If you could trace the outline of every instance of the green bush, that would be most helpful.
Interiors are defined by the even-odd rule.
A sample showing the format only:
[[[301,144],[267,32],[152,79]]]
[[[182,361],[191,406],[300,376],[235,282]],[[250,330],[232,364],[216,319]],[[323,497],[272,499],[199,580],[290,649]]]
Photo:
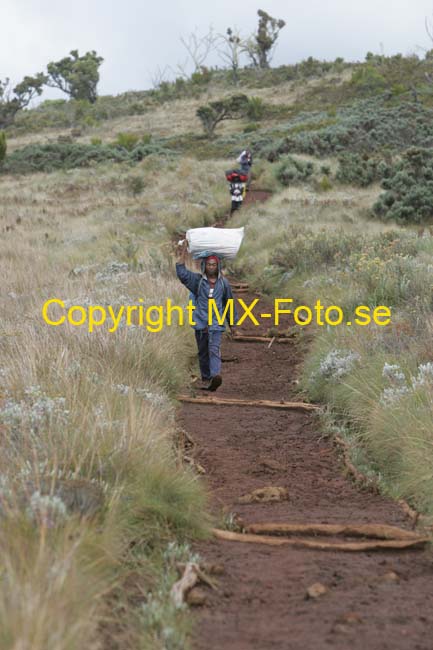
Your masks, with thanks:
[[[102,144],[102,139],[98,137],[92,137],[91,140],[91,144],[94,146],[98,146]]]
[[[382,179],[391,173],[390,167],[384,160],[375,157],[371,157],[367,154],[349,153],[342,154],[339,158],[339,167],[336,176],[337,180],[343,183],[364,187],[372,183]]]
[[[93,117],[94,116],[88,115],[82,119],[81,124],[82,124],[87,127],[93,128],[98,126],[99,124],[98,120]]]
[[[308,131],[318,131],[324,128],[332,125],[337,123],[337,119],[333,118],[327,118],[317,122],[313,120],[305,120],[298,124],[297,124],[290,128],[290,133],[291,135]]]
[[[433,153],[431,149],[411,148],[404,153],[401,160],[393,166],[389,176],[382,181],[382,187],[385,191],[373,206],[373,213],[385,220],[394,220],[398,223],[422,223],[433,221]]]
[[[126,184],[128,192],[135,196],[139,195],[144,191],[145,187],[145,182],[141,176],[131,176],[126,179]]]
[[[259,128],[258,124],[251,122],[244,127],[243,132],[244,133],[249,133],[257,131]]]
[[[4,131],[0,131],[0,164],[2,163],[6,156],[7,147],[6,136],[5,132]]]
[[[316,185],[316,189],[320,192],[326,192],[331,190],[333,186],[330,179],[328,175],[324,175],[317,181]]]
[[[259,120],[263,118],[265,114],[265,105],[263,100],[259,97],[249,97],[246,107],[246,115],[248,119],[255,120]]]
[[[317,231],[299,224],[292,224],[286,230],[283,240],[276,248],[272,256],[274,268],[281,273],[292,271],[299,273],[307,272],[317,274],[326,272],[332,267],[341,270],[346,274],[351,273],[358,284],[362,284],[368,294],[377,290],[377,284],[383,281],[385,269],[391,269],[391,261],[405,268],[412,263],[417,253],[417,239],[399,231],[387,231],[373,237],[367,234],[363,236],[358,233],[346,232],[342,229],[330,228],[323,228]],[[389,275],[394,281],[400,275],[394,267]],[[389,304],[386,301],[378,304]],[[430,289],[426,284],[426,290]]]
[[[69,169],[79,167],[85,167],[104,162],[127,162],[134,163],[140,161],[145,157],[152,154],[161,155],[166,155],[172,152],[156,144],[145,145],[141,144],[129,151],[122,147],[114,145],[88,144],[76,143],[70,144],[62,143],[43,145],[29,145],[10,154],[2,167],[2,172],[22,174],[41,171],[48,172],[60,169]]]
[[[290,156],[286,156],[276,168],[276,178],[283,186],[288,186],[294,183],[308,180],[312,175],[314,171],[314,165],[310,162],[305,162],[296,159]]]
[[[283,276],[288,273],[292,276],[306,272],[304,271],[320,273],[334,266],[338,267],[350,257],[354,250],[361,250],[364,243],[359,236],[347,233],[341,230],[321,230],[317,232],[300,224],[293,224],[288,227],[283,240],[276,248],[272,257],[272,267],[275,273],[274,282],[277,281],[278,276]]]
[[[277,156],[287,153],[303,153],[320,157],[348,152],[365,153],[371,154],[384,148],[394,151],[404,150],[411,146],[428,147],[433,146],[433,110],[412,102],[403,102],[396,106],[388,106],[383,97],[359,101],[338,111],[338,118],[320,128],[320,121],[312,131],[308,121],[304,124],[294,120],[290,128],[289,135],[278,143],[268,143],[262,148],[275,150]]]
[[[200,70],[192,73],[191,78],[191,83],[198,86],[205,86],[209,84],[212,78],[212,71],[206,67],[202,66]]]
[[[137,144],[139,140],[139,136],[133,133],[126,132],[122,132],[118,134],[115,141],[115,144],[126,149],[126,150],[131,151]]]
[[[353,72],[351,80],[351,84],[365,91],[369,94],[374,94],[382,92],[385,88],[387,84],[386,79],[378,72],[374,66],[370,65],[364,65]]]

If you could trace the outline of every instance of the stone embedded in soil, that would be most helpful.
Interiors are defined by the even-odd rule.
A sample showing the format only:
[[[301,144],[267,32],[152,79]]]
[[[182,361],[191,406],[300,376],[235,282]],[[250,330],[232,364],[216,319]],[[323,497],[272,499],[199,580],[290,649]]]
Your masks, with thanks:
[[[329,591],[327,587],[321,583],[320,582],[316,582],[306,589],[306,598],[309,599],[316,599],[322,596]]]
[[[238,503],[243,504],[269,502],[276,502],[288,500],[289,496],[287,488],[272,486],[268,486],[257,489],[248,494],[239,497]]]
[[[274,459],[270,458],[264,458],[259,460],[259,465],[263,468],[267,470],[276,471],[284,471],[286,468],[281,463]]]
[[[390,571],[381,576],[381,580],[382,582],[393,583],[399,582],[399,577],[394,571]]]
[[[360,613],[351,611],[353,612],[348,612],[339,617],[335,623],[332,628],[332,633],[343,634],[348,634],[354,626],[361,624],[363,620]]]
[[[224,565],[222,564],[215,563],[213,564],[203,564],[201,568],[202,568],[205,573],[212,575],[220,575],[224,574],[225,570]]]
[[[339,623],[344,624],[355,625],[361,623],[362,623],[362,618],[359,613],[351,611],[346,613],[341,616],[338,622]]]
[[[189,591],[186,597],[186,600],[189,606],[201,606],[205,605],[207,601],[207,597],[205,591],[199,588],[200,587],[195,587]]]

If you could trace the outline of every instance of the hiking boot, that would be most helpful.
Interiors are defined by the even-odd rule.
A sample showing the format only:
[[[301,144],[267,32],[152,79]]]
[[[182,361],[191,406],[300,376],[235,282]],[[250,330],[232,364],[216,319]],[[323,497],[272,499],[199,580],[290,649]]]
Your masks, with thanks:
[[[212,377],[209,384],[207,389],[212,392],[216,391],[218,387],[222,384],[222,379],[220,375],[215,375],[217,376]]]

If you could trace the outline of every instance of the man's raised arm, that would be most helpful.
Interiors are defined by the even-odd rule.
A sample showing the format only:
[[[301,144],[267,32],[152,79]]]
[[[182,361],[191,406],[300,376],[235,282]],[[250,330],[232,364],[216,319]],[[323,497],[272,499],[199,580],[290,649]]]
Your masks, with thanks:
[[[185,263],[187,252],[187,241],[185,240],[180,244],[178,245],[176,253],[177,258],[176,261],[176,272],[177,276],[181,282],[183,284],[191,291],[194,293],[197,291],[200,279],[200,274],[192,272],[186,268]]]

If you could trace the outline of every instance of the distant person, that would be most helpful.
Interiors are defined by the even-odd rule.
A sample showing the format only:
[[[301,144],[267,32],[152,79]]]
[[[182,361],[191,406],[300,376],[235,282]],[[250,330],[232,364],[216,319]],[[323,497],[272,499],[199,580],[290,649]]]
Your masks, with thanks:
[[[243,202],[245,190],[245,186],[240,177],[237,173],[233,172],[232,176],[232,180],[230,181],[229,188],[231,196],[231,213],[240,208]]]
[[[205,390],[216,391],[222,382],[221,371],[221,344],[222,334],[225,330],[225,325],[219,325],[213,310],[211,322],[208,324],[208,307],[209,299],[214,298],[219,315],[222,315],[229,299],[234,299],[229,282],[221,273],[221,259],[214,254],[201,260],[201,273],[192,272],[185,267],[186,247],[186,242],[178,249],[178,259],[176,265],[176,272],[179,279],[190,291],[194,297],[195,308],[193,315],[195,335],[198,351],[198,357],[202,381],[207,383]],[[234,309],[234,322],[237,321],[236,309]]]
[[[247,175],[248,178],[246,186],[246,189],[249,190],[251,181],[251,168],[253,163],[252,152],[248,149],[244,149],[241,153],[237,160],[238,163],[240,163],[242,172]]]

